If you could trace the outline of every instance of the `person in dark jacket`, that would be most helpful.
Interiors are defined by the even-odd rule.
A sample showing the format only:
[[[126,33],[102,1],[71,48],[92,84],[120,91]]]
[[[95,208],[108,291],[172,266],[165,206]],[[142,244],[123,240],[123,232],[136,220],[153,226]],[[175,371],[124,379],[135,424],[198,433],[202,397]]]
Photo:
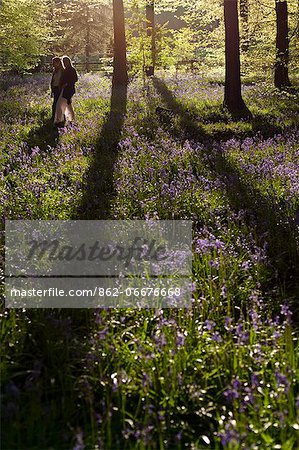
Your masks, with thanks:
[[[61,92],[61,80],[64,72],[64,68],[62,62],[62,61],[59,57],[55,57],[52,59],[53,71],[51,82],[51,96],[53,97],[52,112],[52,120],[54,120],[56,110],[56,106]]]
[[[75,84],[78,80],[78,76],[76,71],[71,62],[70,57],[64,56],[62,60],[64,67],[64,71],[60,83],[61,93],[57,105],[55,118],[54,123],[58,126],[63,126],[65,123],[65,118],[71,122],[74,120],[74,113],[72,105],[72,98],[76,91],[75,88]]]
[[[61,80],[61,84],[63,88],[63,97],[68,100],[67,101],[68,105],[72,104],[71,103],[72,98],[76,91],[75,90],[75,84],[78,80],[78,76],[76,71],[74,67],[72,65],[70,58],[66,56],[65,55],[62,59],[65,69]]]

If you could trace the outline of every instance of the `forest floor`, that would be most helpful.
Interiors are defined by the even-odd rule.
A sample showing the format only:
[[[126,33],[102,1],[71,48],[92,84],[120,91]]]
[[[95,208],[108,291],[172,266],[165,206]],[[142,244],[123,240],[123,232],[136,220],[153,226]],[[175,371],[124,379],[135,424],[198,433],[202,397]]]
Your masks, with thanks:
[[[299,370],[298,366],[299,280],[298,248],[299,224],[299,86],[287,92],[277,92],[268,82],[243,85],[243,97],[252,114],[252,119],[234,119],[222,106],[223,84],[214,80],[203,80],[196,75],[161,76],[145,81],[136,78],[127,88],[111,93],[111,81],[104,77],[89,74],[80,76],[75,103],[76,122],[59,130],[53,128],[50,118],[51,102],[48,90],[48,77],[38,75],[22,79],[0,78],[1,217],[8,219],[72,220],[77,219],[187,219],[193,221],[193,295],[191,308],[162,310],[1,310],[1,358],[3,450],[98,449],[113,450],[142,449],[299,449]]]

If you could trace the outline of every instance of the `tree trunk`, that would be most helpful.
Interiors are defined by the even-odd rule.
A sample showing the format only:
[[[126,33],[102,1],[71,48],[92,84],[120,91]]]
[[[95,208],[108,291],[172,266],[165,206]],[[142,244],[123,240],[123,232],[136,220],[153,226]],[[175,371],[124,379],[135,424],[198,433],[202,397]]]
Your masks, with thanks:
[[[89,72],[90,70],[90,20],[89,7],[90,6],[86,5],[86,30],[85,49],[85,66],[86,72]]]
[[[242,26],[242,42],[241,47],[244,52],[248,51],[249,45],[249,5],[248,0],[240,0],[240,14]]]
[[[113,0],[113,14],[114,36],[114,48],[113,71],[113,77],[112,82],[114,86],[122,86],[126,85],[128,81],[127,66],[126,49],[125,26],[124,11],[123,0]]]
[[[287,1],[283,0],[281,1],[275,0],[276,18],[277,33],[276,36],[276,57],[274,77],[275,88],[281,89],[285,87],[290,86],[290,82],[288,72],[289,55],[288,18],[288,14]]]
[[[147,35],[152,38],[151,39],[151,63],[148,68],[147,66],[146,74],[149,76],[154,76],[155,66],[156,53],[155,32],[155,17],[154,4],[154,0],[148,0],[146,6],[146,17]]]
[[[238,10],[238,0],[224,0],[224,10],[225,32],[225,50],[226,68],[225,83],[224,106],[227,107],[230,112],[235,113],[240,112],[246,109],[241,93],[240,57],[240,40],[239,33]]]

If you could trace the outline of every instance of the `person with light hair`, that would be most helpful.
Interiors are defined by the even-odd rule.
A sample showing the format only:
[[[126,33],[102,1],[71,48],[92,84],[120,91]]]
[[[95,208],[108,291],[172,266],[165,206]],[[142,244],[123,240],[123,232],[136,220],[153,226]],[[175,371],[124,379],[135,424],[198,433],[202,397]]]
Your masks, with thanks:
[[[54,121],[56,110],[57,103],[60,95],[61,93],[61,81],[64,70],[63,63],[62,65],[62,60],[58,57],[54,57],[52,60],[53,70],[51,82],[51,97],[53,97],[52,112],[52,120]]]
[[[66,121],[72,122],[75,117],[74,111],[72,105],[72,98],[76,91],[75,88],[75,84],[78,80],[78,76],[76,71],[72,64],[71,59],[67,56],[63,56],[62,60],[64,67],[64,71],[60,81],[61,91],[57,104],[55,117],[54,122],[57,126],[64,126]]]

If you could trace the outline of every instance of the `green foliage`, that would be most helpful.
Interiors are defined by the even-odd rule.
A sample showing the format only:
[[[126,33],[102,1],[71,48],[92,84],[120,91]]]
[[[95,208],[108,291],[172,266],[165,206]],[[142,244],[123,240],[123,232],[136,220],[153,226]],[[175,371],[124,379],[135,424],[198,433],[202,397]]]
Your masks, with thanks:
[[[171,53],[173,57],[176,64],[187,60],[191,60],[195,57],[196,41],[196,32],[189,28],[185,27],[180,29],[173,32],[173,48]]]
[[[185,69],[181,61],[196,60],[196,67],[205,74],[218,73],[224,75],[224,33],[223,4],[218,0],[212,0],[208,2],[204,0],[195,0],[171,2],[167,0],[157,0],[155,4],[157,31],[156,29],[157,51],[157,68],[171,68],[179,65],[181,69]],[[264,0],[260,3],[253,0],[245,0],[248,9],[247,18],[241,10],[239,15],[241,47],[242,75],[252,77],[259,73],[262,79],[265,73],[271,79],[275,60],[276,19],[275,12],[275,2],[271,0]],[[131,52],[129,58],[136,71],[141,70],[142,62],[149,54],[149,44],[145,31],[145,0],[127,1],[128,21],[128,46]],[[288,0],[290,39],[290,66],[291,74],[296,75],[299,71],[298,19],[299,7],[297,0]],[[172,28],[168,23],[174,16],[180,23],[176,28]],[[186,63],[186,67],[191,65]]]
[[[275,61],[276,20],[275,7],[275,2],[271,0],[264,0],[260,3],[253,0],[248,0],[248,32],[244,23],[240,18],[241,44],[241,49],[246,38],[248,45],[241,50],[242,69],[243,75],[248,75],[259,72],[262,78],[265,72],[271,78]],[[289,26],[289,36],[293,36],[290,41],[290,60],[291,70],[298,72],[298,40],[294,34],[294,31],[298,23],[298,16],[299,6],[297,0],[287,0],[289,16],[288,18]]]
[[[19,72],[23,72],[37,65],[42,55],[46,53],[51,34],[51,30],[47,14],[48,10],[48,4],[47,0],[2,0],[0,7],[0,66],[5,69],[12,69]]]
[[[83,56],[87,59],[110,54],[112,50],[112,3],[108,0],[3,0],[0,7],[0,67],[5,70],[14,69],[20,72],[34,68],[39,63],[41,56],[51,53],[68,53],[74,56]],[[222,76],[224,72],[224,37],[223,4],[218,0],[192,0],[184,1],[156,0],[154,4],[156,19],[156,68],[171,69],[178,66],[180,70],[191,65],[183,61],[196,61],[194,67],[205,74],[218,73]],[[265,72],[271,79],[275,60],[276,18],[274,0],[241,0],[247,6],[246,13],[240,8],[240,26],[242,74],[248,78],[258,74],[263,77]],[[140,73],[151,64],[151,39],[147,34],[145,12],[146,0],[127,0],[125,5],[128,55],[131,73]],[[299,6],[297,0],[288,0],[290,49],[290,75],[298,76],[299,70]]]
[[[112,39],[112,6],[110,2],[103,0],[70,0],[54,7],[53,12],[56,24],[58,28],[58,33],[57,40],[54,45],[55,52],[69,53],[73,55],[83,54],[87,57],[93,54],[99,54],[104,55],[107,51]]]
[[[167,23],[161,23],[159,20],[159,15],[156,15],[155,32],[155,45],[156,49],[155,60],[155,65],[157,69],[161,68],[166,69],[179,66],[181,62],[192,60],[196,57],[197,41],[197,31],[190,27],[184,27],[176,30],[169,28]],[[127,3],[127,29],[128,59],[132,73],[144,72],[151,62],[151,37],[147,35],[145,12],[146,0],[135,0]],[[170,5],[163,5],[158,1],[156,14],[166,9],[169,10]]]
[[[150,48],[150,37],[147,36],[147,32],[145,14],[145,1],[141,0],[133,0],[133,2],[129,2],[125,7],[128,14],[126,21],[126,29],[127,51],[128,62],[132,73],[145,72],[146,67],[149,66],[151,53]]]

